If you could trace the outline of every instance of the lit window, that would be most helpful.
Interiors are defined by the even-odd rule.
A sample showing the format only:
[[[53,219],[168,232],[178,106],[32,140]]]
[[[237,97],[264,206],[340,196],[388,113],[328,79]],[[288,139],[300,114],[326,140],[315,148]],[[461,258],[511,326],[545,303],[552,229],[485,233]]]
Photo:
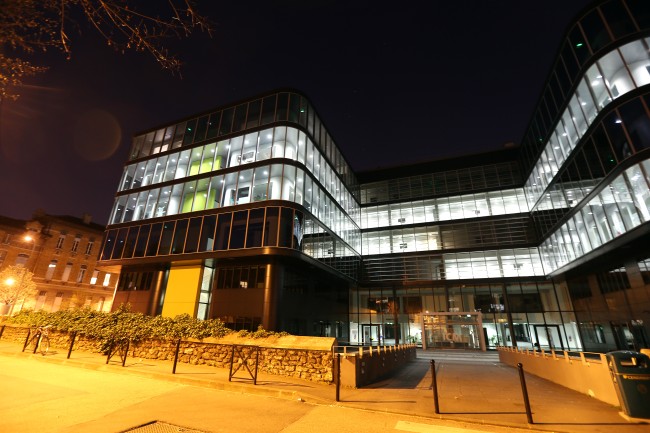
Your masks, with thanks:
[[[71,263],[67,263],[62,276],[61,280],[64,282],[68,281],[73,264]]]
[[[51,280],[52,278],[58,262],[56,261],[58,260],[52,260],[48,266],[45,277],[46,280]]]
[[[103,285],[104,287],[108,286],[110,282],[110,278],[111,274],[109,273],[107,273],[104,278]]]

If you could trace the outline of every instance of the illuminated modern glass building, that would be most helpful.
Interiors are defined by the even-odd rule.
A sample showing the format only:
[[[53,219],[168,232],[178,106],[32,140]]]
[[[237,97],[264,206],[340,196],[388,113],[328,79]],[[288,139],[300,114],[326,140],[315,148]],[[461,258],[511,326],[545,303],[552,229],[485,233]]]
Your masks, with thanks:
[[[101,262],[123,266],[114,306],[127,301],[139,312],[173,316],[184,313],[201,318],[220,318],[235,329],[263,327],[306,335],[330,335],[352,344],[420,343],[425,347],[487,348],[504,345],[595,351],[648,347],[650,313],[650,10],[643,0],[598,1],[584,11],[568,29],[521,144],[490,153],[355,174],[335,143],[309,100],[297,91],[281,90],[206,112],[136,135],[115,200],[103,246]]]

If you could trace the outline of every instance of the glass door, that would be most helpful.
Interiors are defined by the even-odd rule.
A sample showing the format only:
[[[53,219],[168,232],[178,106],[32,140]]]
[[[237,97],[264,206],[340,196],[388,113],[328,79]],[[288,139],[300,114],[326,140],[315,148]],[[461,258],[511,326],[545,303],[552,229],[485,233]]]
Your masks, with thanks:
[[[362,327],[362,343],[365,345],[380,345],[380,336],[379,325],[371,325],[364,324]]]
[[[564,346],[559,327],[558,325],[534,325],[536,342],[534,344],[536,347],[541,348],[557,349],[564,350]]]
[[[456,312],[452,313],[436,313],[423,315],[423,349],[460,349],[485,350],[485,338],[482,325],[481,314],[477,312]]]
[[[636,350],[636,346],[634,336],[632,332],[631,332],[627,323],[610,322],[615,340],[616,341],[616,345],[619,350]]]

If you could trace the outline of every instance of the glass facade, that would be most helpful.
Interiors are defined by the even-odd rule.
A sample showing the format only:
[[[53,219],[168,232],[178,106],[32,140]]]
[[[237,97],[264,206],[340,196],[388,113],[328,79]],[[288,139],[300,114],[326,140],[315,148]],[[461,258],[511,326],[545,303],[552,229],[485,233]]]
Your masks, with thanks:
[[[264,97],[204,114],[194,118],[158,129],[135,137],[131,150],[129,160],[135,160],[172,151],[181,148],[194,147],[196,144],[221,138],[240,135],[248,130],[260,129],[263,125],[289,122],[301,128],[311,139],[323,158],[327,159],[341,180],[354,194],[356,186],[355,176],[310,103],[304,96],[294,92],[277,92]],[[262,155],[256,158],[271,157],[268,152],[275,152],[274,157],[283,152],[290,160],[294,155],[301,154],[303,158],[310,157],[296,147],[301,144],[295,140],[284,144],[282,149],[273,146],[279,144],[273,140],[283,141],[282,136],[269,137],[267,132],[261,136],[254,133],[253,137],[235,137],[235,144],[239,144],[239,154],[235,148],[230,152],[233,162],[244,163],[249,157],[250,150],[261,151]],[[251,140],[256,134],[264,142],[260,148],[256,140]]]
[[[434,199],[434,198],[415,201],[402,202],[372,206],[366,205],[361,210],[361,228],[370,229],[378,227],[397,226],[408,224],[426,223],[440,221],[463,220],[500,215],[507,215],[530,212],[522,188],[461,195]]]
[[[358,249],[359,235],[354,219],[358,219],[359,205],[340,177],[335,174],[331,166],[310,139],[295,128],[276,127],[150,159],[125,166],[118,195],[109,221],[113,224],[143,220],[170,215],[208,210],[262,201],[275,200],[291,201],[300,204]],[[269,160],[292,159],[294,164],[269,164]],[[134,190],[129,194],[123,193]]]
[[[344,332],[348,309],[347,294],[351,282],[358,280],[361,246],[359,219],[358,186],[355,176],[307,99],[294,91],[281,91],[203,114],[135,136],[129,159],[124,168],[101,250],[102,262],[122,265],[123,280],[116,304],[127,302],[143,313],[170,315],[186,313],[199,318],[218,317],[237,328],[261,325],[268,329],[288,328],[302,332]],[[310,314],[321,323],[337,322],[337,326],[308,326],[301,308],[311,302],[303,300],[292,305],[293,293],[323,292],[323,288],[304,279],[305,269],[333,290],[318,303]],[[128,285],[144,275],[151,276],[147,285]],[[306,287],[290,288],[291,281],[301,281]]]
[[[317,219],[307,213],[291,208],[270,206],[189,218],[185,218],[108,230],[105,237],[104,247],[99,258],[104,261],[120,260],[127,264],[131,261],[147,257],[170,257],[191,254],[234,251],[267,247],[294,249],[326,263],[330,263],[341,273],[352,278],[356,278],[360,261],[358,255],[343,239],[329,233]]]
[[[567,30],[521,145],[488,154],[354,174],[307,98],[295,91],[279,91],[207,112],[136,136],[118,188],[102,248],[101,261],[124,266],[118,293],[147,313],[170,315],[185,313],[201,318],[217,317],[236,329],[263,327],[301,334],[335,336],[341,344],[397,344],[412,342],[427,348],[460,348],[480,350],[501,345],[562,350],[604,350],[647,347],[650,318],[650,245],[648,241],[650,214],[650,13],[642,0],[602,0],[585,10]]]
[[[650,187],[648,173],[650,161],[645,160],[626,169],[610,182],[606,182],[585,201],[584,205],[572,212],[566,221],[551,236],[544,240],[540,248],[544,259],[545,268],[548,273],[552,272],[645,223],[650,221]]]
[[[473,349],[488,348],[503,345],[533,348],[535,343],[560,350],[577,350],[582,348],[575,316],[568,301],[568,294],[562,293],[551,283],[539,281],[533,282],[433,285],[416,284],[412,287],[388,287],[373,289],[360,289],[353,300],[351,325],[351,344],[393,344],[398,341],[417,343],[427,348],[454,348]]]

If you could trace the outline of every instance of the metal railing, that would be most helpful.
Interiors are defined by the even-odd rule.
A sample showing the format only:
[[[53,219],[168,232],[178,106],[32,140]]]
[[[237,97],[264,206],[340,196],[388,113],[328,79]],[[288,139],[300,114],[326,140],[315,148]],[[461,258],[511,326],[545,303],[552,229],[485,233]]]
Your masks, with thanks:
[[[564,350],[557,351],[554,349],[521,348],[508,346],[498,346],[497,350],[513,352],[525,354],[531,356],[561,360],[569,361],[573,360],[582,362],[583,363],[598,363],[607,364],[605,353]]]

